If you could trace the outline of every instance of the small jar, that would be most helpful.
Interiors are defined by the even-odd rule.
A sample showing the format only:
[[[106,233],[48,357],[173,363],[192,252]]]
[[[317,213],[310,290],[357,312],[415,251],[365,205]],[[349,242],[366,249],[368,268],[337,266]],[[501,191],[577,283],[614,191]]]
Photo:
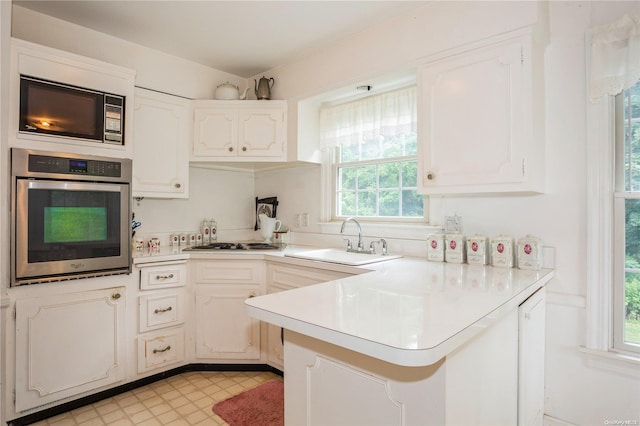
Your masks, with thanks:
[[[541,240],[528,234],[527,236],[520,238],[517,243],[517,267],[520,269],[537,270],[542,268],[542,251]]]
[[[512,237],[503,235],[499,235],[491,239],[491,263],[493,267],[511,268],[513,267],[514,257],[514,241]]]
[[[486,236],[478,235],[476,235],[469,237],[466,242],[467,254],[467,264],[473,264],[484,265],[488,264],[489,253],[488,248],[488,240]]]
[[[427,257],[429,261],[439,262],[443,262],[445,258],[445,244],[444,240],[445,238],[444,234],[432,234],[428,236]]]
[[[466,254],[465,239],[464,235],[458,233],[446,234],[445,253],[445,258],[446,262],[451,263],[464,263],[466,260]]]

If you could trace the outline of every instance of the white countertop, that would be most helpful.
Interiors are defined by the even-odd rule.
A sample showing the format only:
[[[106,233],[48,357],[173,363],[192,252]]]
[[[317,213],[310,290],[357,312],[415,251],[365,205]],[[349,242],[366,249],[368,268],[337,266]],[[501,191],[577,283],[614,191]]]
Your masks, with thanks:
[[[486,266],[435,263],[420,259],[403,258],[366,266],[372,272],[302,288],[248,299],[246,303],[249,314],[258,319],[395,364],[407,366],[421,366],[433,364],[463,344],[486,327],[516,307],[553,277],[554,272],[548,269],[537,271],[495,268]]]

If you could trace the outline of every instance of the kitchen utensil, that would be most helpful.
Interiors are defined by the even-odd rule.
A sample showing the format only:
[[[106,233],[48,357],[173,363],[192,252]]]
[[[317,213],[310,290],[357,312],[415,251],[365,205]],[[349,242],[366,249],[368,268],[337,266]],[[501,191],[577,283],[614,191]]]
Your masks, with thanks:
[[[258,100],[269,100],[271,96],[270,91],[276,81],[272,78],[267,79],[264,75],[258,82],[254,78],[255,86],[255,93]]]
[[[260,226],[260,231],[263,238],[265,238],[264,242],[267,243],[271,242],[272,237],[274,232],[280,230],[282,224],[280,220],[273,218],[271,218],[264,214],[259,214]]]
[[[228,81],[224,83],[217,86],[215,92],[215,98],[218,100],[245,100],[249,87],[246,88],[242,95],[240,95],[239,87],[228,82]]]

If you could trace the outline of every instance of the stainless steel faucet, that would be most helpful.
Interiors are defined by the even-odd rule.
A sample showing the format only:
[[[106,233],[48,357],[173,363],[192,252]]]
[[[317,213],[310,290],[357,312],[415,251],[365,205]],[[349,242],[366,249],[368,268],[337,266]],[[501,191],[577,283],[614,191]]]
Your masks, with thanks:
[[[364,252],[364,247],[362,239],[362,229],[360,224],[354,217],[349,217],[343,221],[340,232],[342,234],[344,231],[345,225],[350,221],[354,222],[358,228],[358,244],[356,249],[354,250],[351,245],[351,241],[347,240],[348,242],[347,251],[356,252]]]

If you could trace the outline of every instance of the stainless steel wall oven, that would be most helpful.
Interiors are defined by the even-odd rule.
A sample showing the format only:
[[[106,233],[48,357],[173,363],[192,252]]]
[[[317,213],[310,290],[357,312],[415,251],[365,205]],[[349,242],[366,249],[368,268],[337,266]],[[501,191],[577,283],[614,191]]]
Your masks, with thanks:
[[[132,160],[47,152],[13,148],[11,154],[12,185],[11,210],[11,286],[131,272],[130,213]]]

